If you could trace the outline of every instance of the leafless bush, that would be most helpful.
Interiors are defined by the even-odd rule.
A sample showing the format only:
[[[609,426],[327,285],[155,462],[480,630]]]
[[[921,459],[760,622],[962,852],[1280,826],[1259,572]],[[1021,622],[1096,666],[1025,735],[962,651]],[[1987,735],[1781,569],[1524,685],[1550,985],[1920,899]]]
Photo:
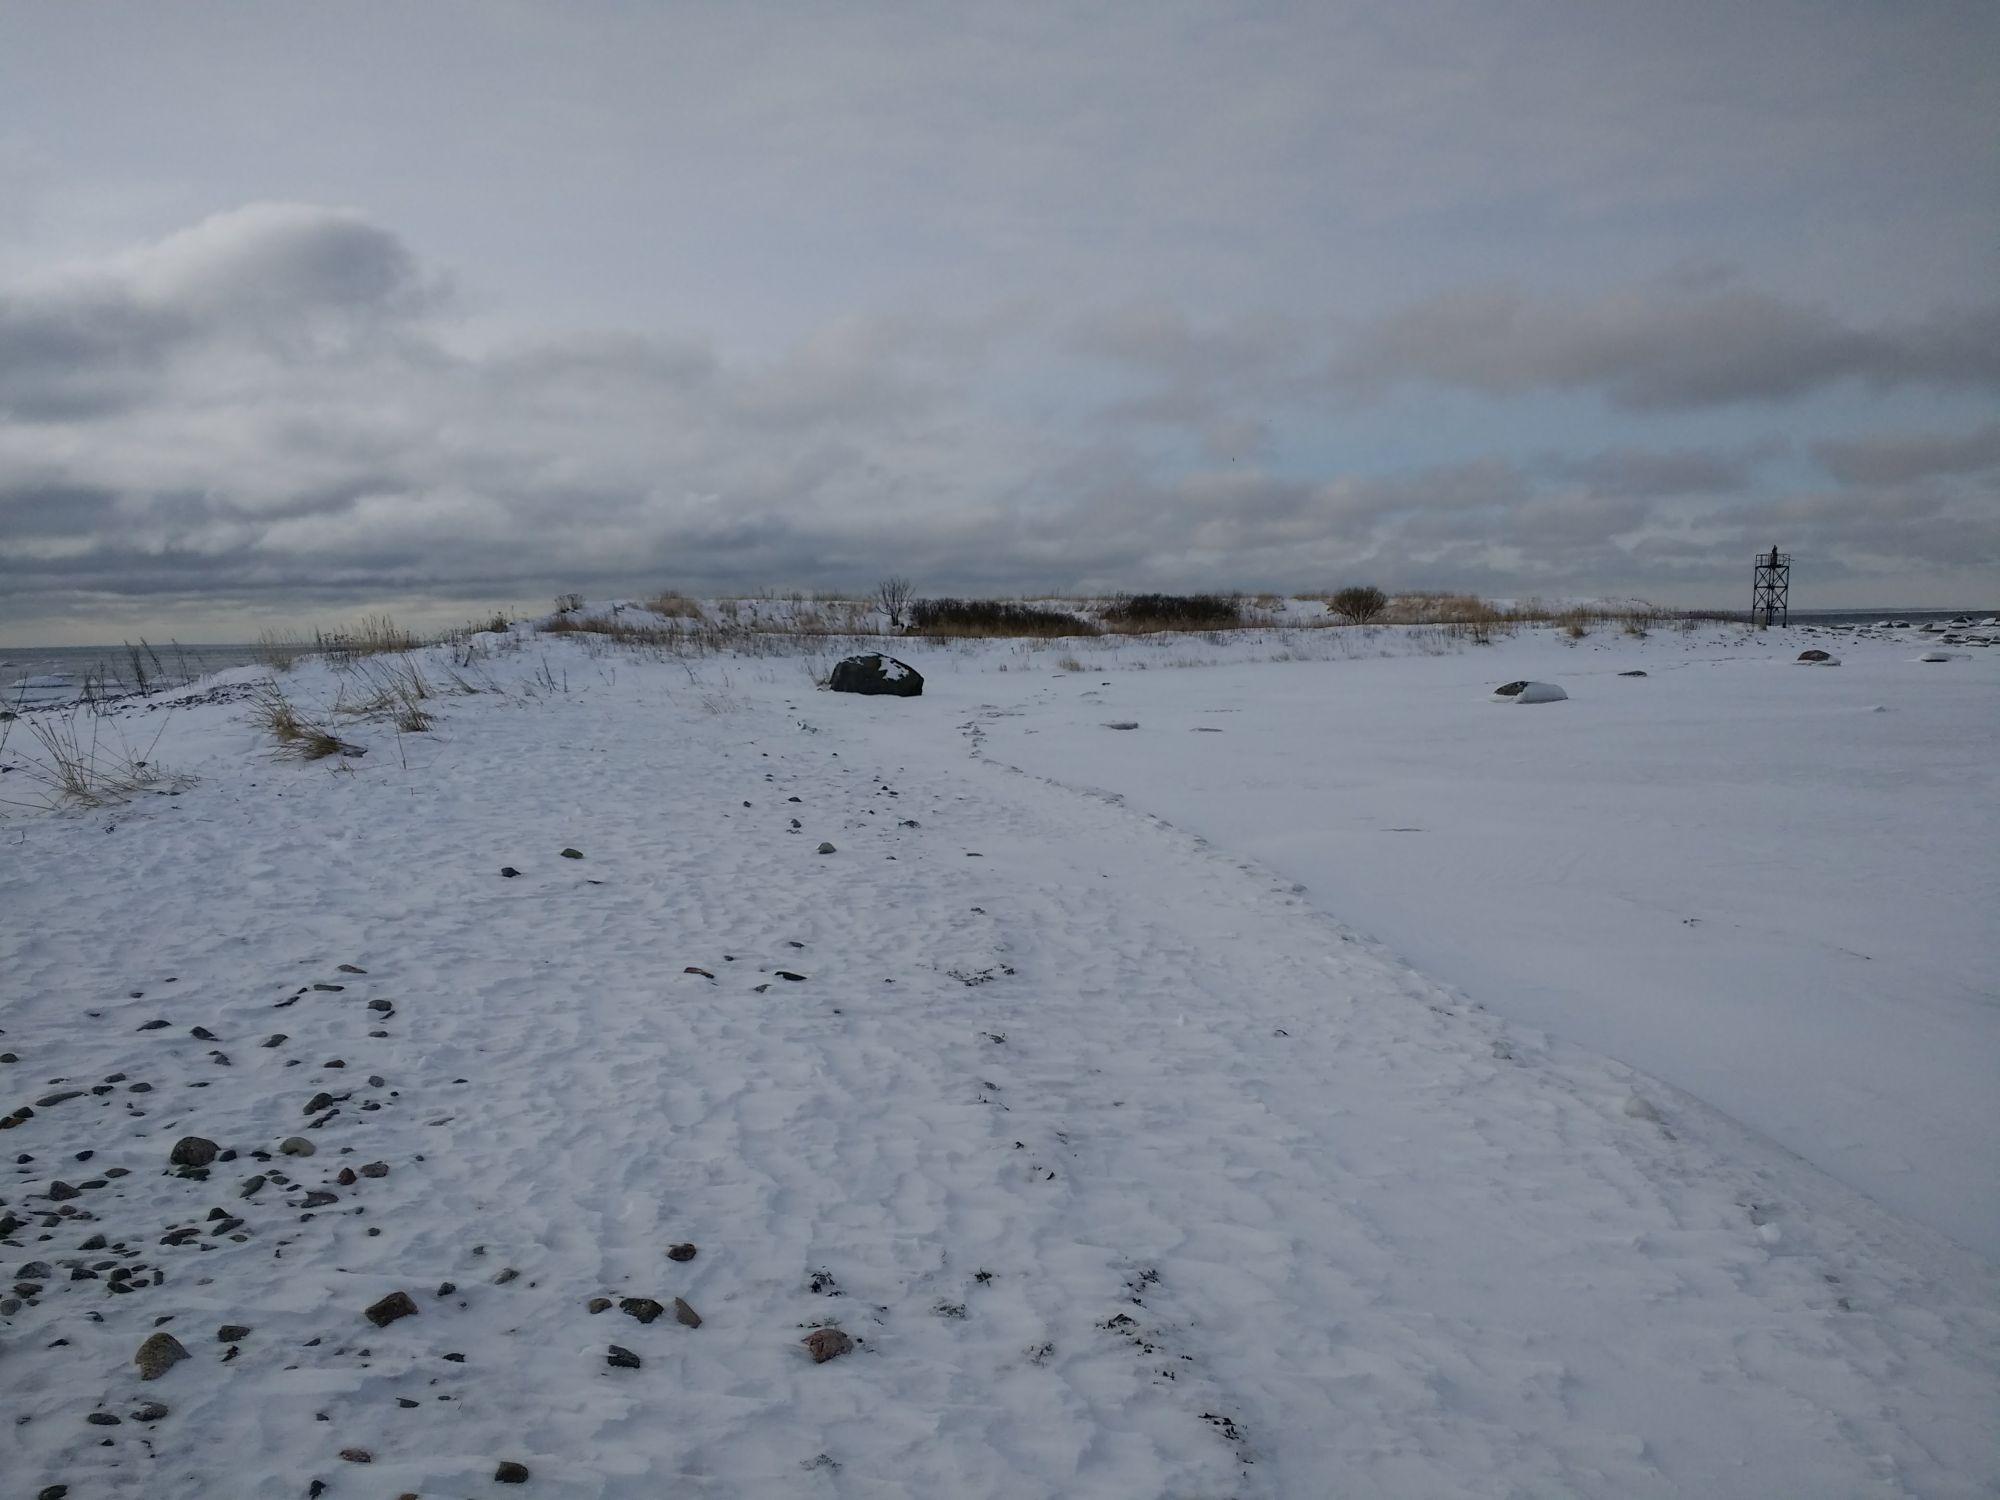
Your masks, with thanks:
[[[908,609],[911,628],[922,635],[942,637],[1056,638],[1100,634],[1100,627],[1076,615],[1040,606],[1011,601],[947,598],[913,600]]]
[[[912,584],[908,578],[898,575],[893,575],[880,581],[876,587],[875,600],[877,605],[887,617],[890,627],[899,630],[903,628],[905,614],[912,599]]]
[[[1186,630],[1206,630],[1235,627],[1243,623],[1241,600],[1237,596],[1216,594],[1177,595],[1148,593],[1119,596],[1102,614],[1107,627],[1123,633],[1143,633]]]
[[[1365,625],[1382,615],[1388,604],[1388,597],[1381,589],[1370,586],[1349,586],[1336,591],[1328,601],[1330,608],[1352,624]]]

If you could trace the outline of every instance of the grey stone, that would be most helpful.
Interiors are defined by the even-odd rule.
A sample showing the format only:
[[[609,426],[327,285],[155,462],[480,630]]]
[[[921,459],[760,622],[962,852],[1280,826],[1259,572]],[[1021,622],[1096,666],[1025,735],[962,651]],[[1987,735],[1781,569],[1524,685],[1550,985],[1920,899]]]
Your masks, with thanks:
[[[179,1140],[172,1149],[170,1156],[170,1165],[204,1167],[214,1161],[220,1149],[214,1141],[190,1135]]]
[[[142,1380],[150,1381],[158,1378],[175,1364],[189,1357],[186,1349],[171,1335],[164,1332],[156,1332],[148,1337],[135,1352],[134,1359]]]
[[[397,1291],[389,1294],[365,1310],[365,1315],[376,1327],[384,1327],[400,1318],[416,1314],[419,1309],[406,1292]]]
[[[921,696],[923,688],[923,676],[906,664],[878,652],[846,658],[834,667],[828,685],[831,691],[864,695],[883,695],[909,697]]]

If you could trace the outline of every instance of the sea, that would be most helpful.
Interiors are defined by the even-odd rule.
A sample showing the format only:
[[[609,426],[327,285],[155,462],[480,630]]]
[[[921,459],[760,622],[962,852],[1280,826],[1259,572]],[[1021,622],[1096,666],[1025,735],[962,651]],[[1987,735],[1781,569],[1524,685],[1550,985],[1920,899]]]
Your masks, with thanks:
[[[135,649],[123,644],[99,646],[0,648],[0,707],[14,709],[62,704],[86,697],[111,698],[138,692],[182,687],[201,677],[259,660],[258,648],[250,644],[215,644],[140,646]]]

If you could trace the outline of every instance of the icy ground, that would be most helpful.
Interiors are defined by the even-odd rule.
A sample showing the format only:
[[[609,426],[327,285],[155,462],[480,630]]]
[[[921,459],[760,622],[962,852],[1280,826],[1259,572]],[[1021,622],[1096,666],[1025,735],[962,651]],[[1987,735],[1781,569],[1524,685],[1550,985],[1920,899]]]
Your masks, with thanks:
[[[1056,673],[1063,647],[896,648],[929,679],[919,700],[818,694],[795,659],[659,661],[552,639],[477,664],[427,736],[352,727],[371,753],[346,764],[272,762],[239,701],[178,710],[153,753],[193,788],[94,813],[11,814],[0,838],[0,1109],[33,1112],[1,1137],[4,1279],[42,1288],[0,1322],[0,1466],[8,1495],[345,1496],[1312,1497],[1982,1496],[2000,1475],[2000,1272],[1882,1194],[1867,1198],[1708,1103],[1559,1037],[1567,941],[1599,954],[1601,1009],[1641,1008],[1667,965],[1703,984],[1748,956],[1780,976],[1809,948],[1780,925],[1734,931],[1705,885],[1705,827],[1660,841],[1679,756],[1741,727],[1732,688],[1703,710],[1682,683],[1759,671],[1821,770],[1797,803],[1768,807],[1749,747],[1720,819],[1766,860],[1904,873],[1886,818],[1858,849],[1842,807],[1925,808],[1934,691],[1952,736],[1991,738],[1992,660],[1874,669],[1761,666],[1799,643],[1706,644],[1739,666],[1700,668],[1700,642],[1515,643],[1463,653],[1166,668],[1295,648],[1252,639],[1075,648],[1090,671]],[[1525,836],[1509,880],[1545,894],[1535,936],[1555,978],[1519,977],[1525,942],[1441,985],[1330,915],[1355,891],[1286,871],[1279,825],[1356,840],[1348,808],[1425,835],[1368,830],[1382,903],[1461,858],[1473,867],[1412,901],[1407,926],[1489,942],[1531,894],[1472,887],[1498,858],[1453,822],[1480,810],[1567,844],[1573,879]],[[1648,850],[1702,854],[1670,916],[1705,920],[1620,959],[1579,826],[1629,809]],[[1989,928],[1942,921],[1863,961],[1908,987],[1918,1041],[1991,1051],[1992,1032],[1953,1018],[1940,986],[1994,967]],[[1953,760],[1969,842],[1923,821],[1928,896],[1991,911],[1991,773]],[[1409,721],[1478,745],[1483,786],[1454,792],[1441,744],[1306,750],[1286,725]],[[1861,1136],[1938,1101],[1866,1093],[1830,1072]],[[1484,687],[1523,674],[1565,683],[1570,702],[1522,709],[1480,702]],[[142,1383],[130,1357],[160,1319],[192,1357]],[[174,1142],[194,1134],[237,1154],[192,1179],[167,1170]],[[1992,1161],[1941,1135],[1990,1220]],[[616,1302],[685,1299],[702,1325],[635,1321]],[[1770,1091],[1811,1095],[1835,1030]],[[340,679],[318,665],[288,675],[295,700],[327,702]],[[1830,750],[1901,716],[1906,735],[1860,742],[1879,780]],[[815,1365],[799,1340],[830,1323],[856,1347]],[[362,1310],[400,1289],[419,1311],[378,1329]],[[1243,793],[1198,827],[1209,784]],[[1889,1027],[1883,1067],[1918,1069]],[[1455,854],[1399,856],[1445,832]],[[262,1158],[300,1134],[316,1153]],[[1603,711],[1626,688],[1654,708]],[[1235,776],[1188,758],[1228,751]]]

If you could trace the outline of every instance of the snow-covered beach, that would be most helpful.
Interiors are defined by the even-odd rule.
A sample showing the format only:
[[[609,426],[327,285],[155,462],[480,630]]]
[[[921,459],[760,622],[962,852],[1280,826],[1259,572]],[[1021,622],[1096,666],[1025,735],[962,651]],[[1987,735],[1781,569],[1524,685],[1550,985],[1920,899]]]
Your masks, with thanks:
[[[1527,629],[1484,646],[1422,628],[885,644],[927,678],[914,700],[820,692],[820,655],[671,655],[525,631],[419,654],[429,732],[343,718],[362,758],[277,760],[246,699],[259,668],[223,673],[184,707],[132,702],[106,721],[172,777],[130,802],[0,820],[0,1106],[9,1116],[0,1461],[12,1492],[104,1496],[539,1494],[553,1496],[1981,1496],[2000,1478],[2000,1129],[1988,1097],[2000,1056],[1995,650],[1925,664],[1919,633],[1698,629],[1636,636]],[[282,675],[291,702],[324,713],[355,679],[317,660]],[[131,1356],[158,1330],[190,1356],[148,1383]],[[1490,689],[1519,677],[1562,684],[1561,703],[1496,704]],[[800,1342],[826,1325],[854,1347],[821,1365]],[[378,1328],[364,1312],[399,1291],[417,1311]],[[186,1137],[215,1143],[207,1165],[169,1166]]]

